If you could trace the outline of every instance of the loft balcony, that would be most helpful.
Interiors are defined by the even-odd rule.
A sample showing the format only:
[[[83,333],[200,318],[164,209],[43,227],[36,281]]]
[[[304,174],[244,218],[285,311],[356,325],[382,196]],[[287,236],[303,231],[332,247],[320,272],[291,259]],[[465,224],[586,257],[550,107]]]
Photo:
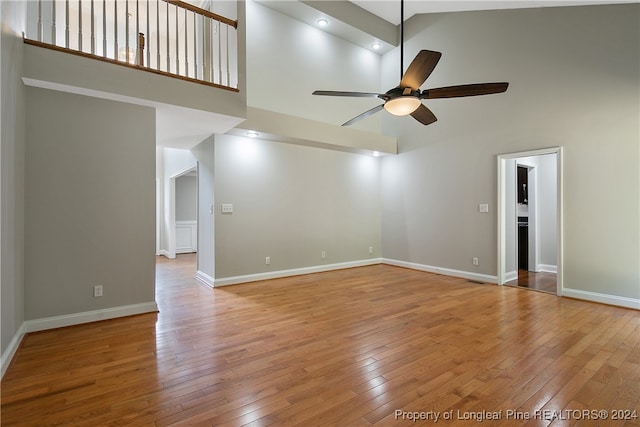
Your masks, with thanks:
[[[238,90],[237,21],[182,1],[170,0],[40,0],[29,3],[26,42],[32,44],[66,51],[141,69],[194,81],[229,90]]]
[[[157,108],[158,133],[159,145],[163,145],[162,138],[167,137],[182,140],[186,137],[205,138],[212,133],[225,132],[246,118],[245,71],[245,32],[238,22],[244,19],[244,2],[205,2],[215,11],[203,9],[195,4],[176,0],[37,0],[27,4],[27,30],[24,35],[25,47],[24,83],[28,85],[153,106]],[[176,126],[186,129],[176,134]],[[175,123],[169,127],[167,121]]]

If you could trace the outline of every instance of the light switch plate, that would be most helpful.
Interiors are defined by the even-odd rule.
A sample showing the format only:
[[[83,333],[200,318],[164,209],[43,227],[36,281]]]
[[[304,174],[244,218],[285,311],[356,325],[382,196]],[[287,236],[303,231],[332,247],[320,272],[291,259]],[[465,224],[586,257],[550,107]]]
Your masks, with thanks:
[[[233,213],[233,205],[231,204],[222,204],[222,213]]]
[[[489,205],[487,204],[479,204],[479,212],[485,213],[489,212]]]

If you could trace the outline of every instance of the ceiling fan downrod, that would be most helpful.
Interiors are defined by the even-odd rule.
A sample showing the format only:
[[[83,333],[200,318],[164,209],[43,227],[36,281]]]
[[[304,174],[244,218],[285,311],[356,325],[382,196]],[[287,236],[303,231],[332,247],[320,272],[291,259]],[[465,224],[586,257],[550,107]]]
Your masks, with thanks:
[[[400,51],[400,80],[402,79],[404,72],[404,65],[403,67],[404,59],[404,0],[401,0],[401,13],[400,34],[401,38]]]

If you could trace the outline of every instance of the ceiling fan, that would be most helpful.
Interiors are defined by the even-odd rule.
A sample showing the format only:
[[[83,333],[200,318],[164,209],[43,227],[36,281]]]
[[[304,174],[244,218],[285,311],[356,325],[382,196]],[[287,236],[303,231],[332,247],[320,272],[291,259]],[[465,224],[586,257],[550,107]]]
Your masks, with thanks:
[[[378,93],[316,90],[313,95],[348,97],[376,97],[382,99],[383,103],[345,122],[342,126],[348,126],[383,109],[392,114],[400,116],[410,115],[422,124],[428,125],[438,120],[431,110],[422,103],[422,99],[430,99],[464,97],[492,94],[505,92],[508,87],[508,82],[468,84],[420,90],[421,86],[433,71],[442,54],[438,52],[427,50],[420,50],[403,75],[404,49],[404,0],[401,0],[401,25],[400,70],[401,80],[398,86],[389,90],[383,94]]]

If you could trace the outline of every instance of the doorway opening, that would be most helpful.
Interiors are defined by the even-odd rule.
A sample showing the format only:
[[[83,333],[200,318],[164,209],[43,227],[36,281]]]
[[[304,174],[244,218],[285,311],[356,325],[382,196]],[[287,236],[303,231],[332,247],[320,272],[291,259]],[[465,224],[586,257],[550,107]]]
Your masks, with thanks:
[[[198,242],[198,182],[197,165],[172,179],[172,184],[175,189],[175,200],[173,205],[175,222],[175,254],[192,254],[197,252]]]
[[[498,284],[514,286],[562,295],[562,152],[561,147],[498,155]]]

